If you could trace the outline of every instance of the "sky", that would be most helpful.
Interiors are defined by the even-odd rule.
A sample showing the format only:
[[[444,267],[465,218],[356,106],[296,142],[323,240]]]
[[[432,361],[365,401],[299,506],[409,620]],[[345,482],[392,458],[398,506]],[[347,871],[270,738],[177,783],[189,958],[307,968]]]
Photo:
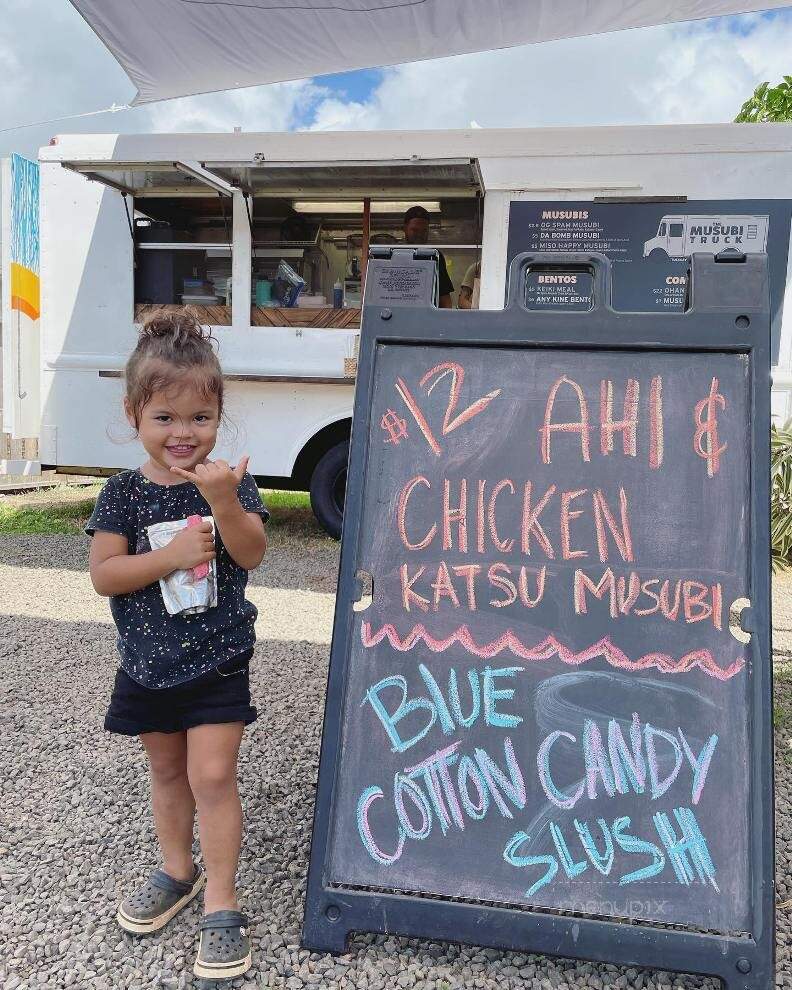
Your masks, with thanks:
[[[101,110],[130,101],[135,91],[125,74],[67,0],[0,0],[0,157],[14,151],[33,158],[55,133],[102,132],[231,131],[236,125],[247,131],[327,129],[432,128],[715,122],[732,120],[758,83],[792,73],[792,6],[774,13],[719,18],[421,62],[380,70],[368,70],[182,99],[131,109],[11,130],[18,125]]]

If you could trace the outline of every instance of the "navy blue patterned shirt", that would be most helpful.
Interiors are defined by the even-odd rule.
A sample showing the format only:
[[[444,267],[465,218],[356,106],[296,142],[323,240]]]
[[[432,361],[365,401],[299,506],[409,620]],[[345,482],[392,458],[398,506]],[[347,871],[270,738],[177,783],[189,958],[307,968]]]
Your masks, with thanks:
[[[136,681],[148,688],[165,688],[194,679],[218,664],[252,648],[255,641],[256,607],[244,597],[249,573],[232,559],[216,529],[215,538],[218,604],[202,613],[171,615],[167,612],[158,581],[134,592],[109,597],[111,612],[118,630],[117,646],[122,668]],[[211,508],[193,483],[187,482],[164,486],[150,481],[138,470],[120,472],[109,479],[99,496],[84,531],[92,537],[96,530],[126,535],[130,555],[151,551],[146,527],[154,523],[184,519],[192,515],[211,515]],[[269,517],[252,476],[246,473],[238,489],[240,503],[246,511],[259,513],[265,522]]]

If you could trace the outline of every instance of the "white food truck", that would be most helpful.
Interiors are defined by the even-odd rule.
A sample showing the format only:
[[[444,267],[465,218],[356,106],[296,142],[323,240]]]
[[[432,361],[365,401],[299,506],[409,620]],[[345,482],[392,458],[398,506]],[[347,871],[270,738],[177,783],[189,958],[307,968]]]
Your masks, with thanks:
[[[689,257],[694,252],[699,252],[716,254],[725,249],[733,248],[743,253],[760,253],[766,250],[769,221],[769,216],[701,216],[670,214],[663,216],[658,226],[657,235],[644,243],[643,257],[652,257],[653,252],[663,253],[668,257]]]
[[[369,245],[401,243],[403,211],[418,203],[429,213],[429,244],[442,249],[454,287],[454,303],[468,267],[481,263],[475,297],[482,308],[502,308],[509,257],[528,248],[603,250],[611,256],[630,308],[679,307],[684,303],[685,265],[668,268],[642,259],[653,244],[674,259],[696,249],[691,233],[698,224],[756,227],[756,242],[772,247],[776,348],[773,411],[782,421],[792,413],[792,308],[789,241],[792,194],[792,125],[702,125],[397,132],[239,133],[58,136],[40,154],[40,308],[19,303],[31,274],[7,249],[17,243],[4,215],[3,428],[14,439],[38,440],[38,457],[26,465],[6,461],[8,473],[47,468],[70,474],[107,474],[139,464],[140,453],[122,413],[122,368],[136,340],[136,327],[153,307],[192,305],[213,331],[227,376],[228,422],[217,456],[251,455],[250,470],[267,486],[310,491],[317,516],[330,533],[340,529],[355,377],[361,291]],[[277,294],[280,263],[287,263],[306,283],[295,306]],[[647,306],[630,296],[642,276]],[[682,224],[681,247],[669,240],[676,223]]]

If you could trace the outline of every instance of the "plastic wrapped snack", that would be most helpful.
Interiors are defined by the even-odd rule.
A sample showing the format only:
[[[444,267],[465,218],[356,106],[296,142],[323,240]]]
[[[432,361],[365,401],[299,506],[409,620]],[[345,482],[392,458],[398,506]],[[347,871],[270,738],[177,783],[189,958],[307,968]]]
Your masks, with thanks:
[[[197,614],[217,605],[216,559],[186,570],[177,570],[159,580],[165,606],[169,614]],[[197,515],[184,519],[158,523],[147,526],[149,542],[152,550],[163,549],[182,529],[205,522],[211,522],[213,537],[215,533],[214,521],[211,515],[203,517]]]
[[[280,260],[271,291],[273,296],[282,307],[290,308],[296,306],[298,298],[305,286],[305,282],[287,262]]]

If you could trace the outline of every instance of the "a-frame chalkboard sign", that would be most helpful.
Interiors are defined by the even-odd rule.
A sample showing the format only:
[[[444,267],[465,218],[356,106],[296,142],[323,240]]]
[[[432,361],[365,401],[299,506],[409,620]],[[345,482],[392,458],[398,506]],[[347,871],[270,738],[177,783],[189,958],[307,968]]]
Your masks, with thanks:
[[[772,985],[774,951],[772,729],[768,506],[770,409],[768,288],[765,256],[693,256],[686,313],[633,315],[609,308],[609,262],[601,255],[521,255],[510,266],[508,305],[502,312],[450,312],[434,308],[434,253],[390,249],[371,254],[364,310],[339,580],[304,926],[304,946],[340,953],[351,931],[385,932],[719,976],[730,990],[764,990]],[[741,609],[742,638],[729,619]]]

